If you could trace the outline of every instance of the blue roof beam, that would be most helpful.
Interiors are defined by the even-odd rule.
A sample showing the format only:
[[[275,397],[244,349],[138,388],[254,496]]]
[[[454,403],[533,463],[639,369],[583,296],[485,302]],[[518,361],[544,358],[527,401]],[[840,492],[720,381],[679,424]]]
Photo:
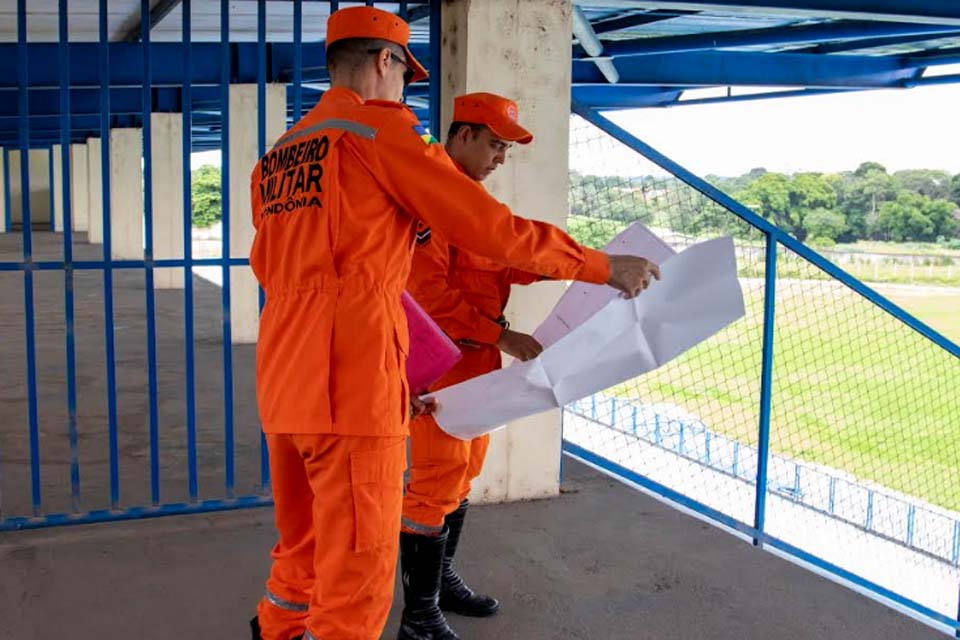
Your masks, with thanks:
[[[115,87],[140,87],[142,78],[142,44],[113,42],[109,44],[110,74],[110,86]],[[28,87],[60,88],[60,72],[58,60],[58,43],[35,43],[28,45]],[[184,45],[176,42],[170,43],[151,43],[153,86],[181,86],[183,82],[182,74]],[[220,43],[212,42],[190,43],[192,86],[219,86],[221,77],[220,60]],[[89,61],[97,59],[99,43],[69,43],[70,87],[100,87],[98,67]],[[257,42],[231,43],[232,72],[231,83],[253,83],[257,81]],[[269,43],[267,82],[288,82],[292,74],[294,56],[293,43]],[[322,42],[302,44],[303,59],[312,61],[313,65],[303,70],[303,80],[326,79],[325,58],[325,47]],[[17,87],[16,65],[0,65],[0,89]],[[15,60],[17,43],[0,43],[0,59]],[[427,65],[429,61],[427,45],[414,44],[411,48],[415,56]]]
[[[619,74],[612,60],[608,58],[601,58],[604,46],[597,36],[590,22],[579,5],[573,4],[572,30],[580,45],[592,58],[597,68],[609,83],[617,83],[619,79]]]
[[[960,25],[960,2],[953,0],[739,0],[657,0],[648,2],[640,1],[637,5],[664,10],[700,10],[747,11],[753,13],[764,10],[775,10],[800,15],[839,19],[846,18],[867,18],[876,20],[909,21],[921,21],[933,23]]]
[[[907,86],[922,73],[922,65],[905,66],[903,59],[853,55],[829,56],[810,54],[739,52],[730,51],[691,52],[683,55],[664,54],[622,58],[617,60],[621,84],[639,86],[790,86],[808,88],[873,88]],[[575,85],[603,83],[604,79],[591,62],[574,60],[572,78]]]
[[[839,22],[733,31],[617,41],[606,43],[605,54],[616,58],[669,53],[683,53],[699,51],[760,46],[771,46],[842,41],[889,36],[930,36],[953,35],[958,31],[956,27],[920,24],[904,24],[862,21],[841,21]],[[584,58],[575,50],[574,57]]]
[[[612,18],[605,19],[592,22],[594,32],[599,36],[670,19],[690,15],[696,15],[698,11],[673,10],[675,11],[650,11],[632,12]]]
[[[182,0],[154,0],[151,4],[148,20],[149,28],[151,30],[177,7],[181,4]],[[141,29],[142,23],[139,12],[136,15],[136,22],[120,40],[126,42],[139,42],[142,38]]]

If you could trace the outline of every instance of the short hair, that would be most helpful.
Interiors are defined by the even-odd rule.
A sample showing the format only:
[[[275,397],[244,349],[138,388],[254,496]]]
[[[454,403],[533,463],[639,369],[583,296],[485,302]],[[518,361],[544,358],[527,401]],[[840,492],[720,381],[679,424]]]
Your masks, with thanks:
[[[452,122],[448,130],[447,137],[448,141],[457,135],[460,129],[465,126],[470,128],[474,133],[487,129],[486,125],[480,124],[455,121],[456,122]]]
[[[359,67],[371,55],[370,50],[388,49],[404,58],[401,46],[387,40],[368,38],[349,38],[334,42],[327,47],[326,53],[327,67],[331,75],[341,70]]]

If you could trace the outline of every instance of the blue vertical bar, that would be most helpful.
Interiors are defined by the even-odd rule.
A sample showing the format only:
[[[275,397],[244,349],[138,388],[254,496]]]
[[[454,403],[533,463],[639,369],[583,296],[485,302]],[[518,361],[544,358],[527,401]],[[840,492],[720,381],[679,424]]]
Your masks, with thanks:
[[[632,429],[633,435],[637,435],[638,427],[638,407],[635,405],[633,405],[632,410]]]
[[[915,532],[916,510],[916,506],[912,504],[908,505],[907,524],[907,532],[906,541],[908,546],[913,546],[914,542]]]
[[[615,397],[610,399],[610,427],[616,427],[617,411],[617,400]]]
[[[68,436],[70,452],[71,507],[75,513],[81,510],[76,397],[75,352],[74,285],[72,242],[72,189],[70,151],[71,140],[69,71],[70,67],[69,39],[67,0],[59,0],[59,38],[58,51],[60,75],[60,106],[62,189],[64,260],[65,322],[66,334],[65,338],[68,418]]]
[[[739,477],[740,448],[741,446],[739,440],[734,442],[733,452],[732,473],[735,477]]]
[[[302,116],[302,4],[302,0],[294,0],[293,7],[293,54],[294,58],[293,67],[293,88],[294,92],[293,115],[293,122],[296,123]]]
[[[399,9],[398,13],[401,19],[407,22],[408,16],[408,0],[400,0],[399,5]]]
[[[960,566],[960,520],[954,522],[953,541],[952,558],[952,564],[955,566]]]
[[[429,95],[430,129],[432,134],[438,139],[442,137],[440,132],[441,122],[441,39],[442,35],[441,10],[441,2],[433,0],[430,4],[429,42],[430,50],[430,77],[429,81],[430,91]]]
[[[660,415],[655,413],[654,418],[654,441],[657,446],[661,446],[662,442],[661,420]]]
[[[221,295],[222,313],[222,341],[224,388],[224,444],[225,466],[225,492],[227,497],[234,497],[234,436],[232,348],[230,256],[230,191],[229,187],[230,165],[230,148],[229,144],[230,126],[229,93],[230,87],[231,59],[229,11],[229,0],[221,0],[221,193],[222,281]]]
[[[145,287],[147,322],[149,429],[151,494],[152,505],[160,504],[159,459],[159,432],[156,336],[155,280],[154,263],[152,157],[152,85],[150,0],[141,0],[141,31],[143,60],[142,99],[144,183],[145,265]]]
[[[12,231],[11,195],[11,190],[9,168],[9,148],[3,147],[4,168],[3,175],[3,186],[4,210],[5,224],[4,229],[8,232]]]
[[[591,395],[591,405],[590,409],[591,413],[591,418],[596,420],[597,416],[596,394]]]
[[[801,469],[800,465],[795,463],[794,485],[793,490],[795,500],[799,501],[800,497],[801,479]]]
[[[182,0],[182,11],[183,74],[184,78],[182,92],[182,117],[183,189],[184,209],[183,228],[184,264],[184,327],[186,374],[185,384],[186,402],[188,464],[188,489],[191,502],[197,502],[197,467],[194,372],[194,327],[193,304],[192,255],[192,185],[191,174],[192,128],[191,55],[191,0]]]
[[[19,140],[21,177],[22,231],[24,271],[24,294],[29,430],[31,469],[32,506],[34,515],[39,516],[41,512],[40,470],[35,347],[33,270],[29,167],[29,117],[26,12],[26,0],[18,0],[17,5],[18,54]]]
[[[339,9],[339,0],[330,0],[330,6],[331,14]]]
[[[258,147],[258,157],[265,155],[266,135],[266,0],[258,0],[257,7],[258,41],[257,39],[258,63],[257,81],[258,87],[257,131]],[[260,430],[260,450],[261,490],[266,491],[270,484],[270,475],[268,450],[264,433]],[[265,297],[263,289],[258,289],[259,308],[262,312],[265,302]],[[336,10],[336,6],[332,6],[331,11]]]
[[[712,454],[711,450],[712,438],[712,434],[709,430],[705,430],[705,464],[709,466],[711,465],[711,460]]]
[[[763,343],[762,348],[762,369],[759,426],[758,457],[755,512],[755,528],[760,532],[764,532],[769,450],[774,341],[777,252],[777,238],[769,232],[766,236],[765,267],[764,311]],[[762,546],[761,538],[754,538],[754,546]]]
[[[835,508],[836,488],[837,480],[835,477],[831,477],[829,483],[828,507],[828,511],[832,516],[835,512]]]
[[[107,0],[99,0],[99,48],[101,154],[102,200],[102,230],[103,238],[105,341],[107,376],[110,489],[110,502],[113,509],[119,509],[119,476],[115,357],[113,302],[111,211],[110,184],[110,75]]]
[[[867,503],[866,515],[865,522],[865,527],[867,531],[871,531],[873,527],[874,494],[873,490],[868,490]]]
[[[50,232],[57,232],[55,221],[55,198],[54,175],[54,158],[53,145],[51,145],[48,150],[48,167],[49,183],[50,187],[49,192],[49,220]]]
[[[684,422],[680,422],[679,429],[679,435],[678,452],[681,456],[685,456],[685,432],[686,426]]]

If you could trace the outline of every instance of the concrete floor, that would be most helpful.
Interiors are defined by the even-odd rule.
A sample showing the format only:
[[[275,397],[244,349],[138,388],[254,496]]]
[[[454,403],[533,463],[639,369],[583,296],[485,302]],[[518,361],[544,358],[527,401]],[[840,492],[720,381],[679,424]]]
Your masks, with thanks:
[[[742,639],[933,640],[944,636],[885,607],[767,553],[573,462],[567,465],[568,484],[575,490],[552,500],[477,508],[471,513],[463,542],[461,571],[473,584],[503,599],[502,613],[489,620],[451,618],[464,639],[520,640],[603,639],[642,640]],[[15,640],[61,637],[73,640],[202,638],[211,640],[247,638],[246,621],[252,614],[268,568],[268,551],[273,541],[270,509],[16,533],[0,535],[0,638]],[[383,638],[395,637],[399,607],[396,603]]]
[[[455,620],[464,638],[544,640],[595,638],[652,639],[735,638],[917,639],[944,637],[876,603],[770,555],[578,465],[567,464],[567,473],[577,491],[553,500],[475,509],[466,533],[461,569],[472,582],[503,599],[503,612],[492,620]],[[262,589],[273,535],[270,510],[260,510],[0,534],[0,638],[18,640],[63,637],[75,640],[129,638],[248,638],[245,626]],[[142,270],[117,270],[114,279],[120,506],[149,504],[145,296]],[[63,272],[34,272],[35,288],[41,491],[45,513],[71,509],[66,403]],[[109,507],[109,480],[102,271],[77,271],[75,281],[78,412],[81,509]],[[0,517],[31,515],[22,272],[0,272],[0,507]],[[219,288],[194,277],[197,438],[200,499],[224,496],[223,378]],[[183,316],[183,291],[157,291],[157,323],[161,501],[174,502],[187,499]],[[253,345],[233,345],[236,495],[255,493],[259,485],[259,434],[253,389]],[[62,235],[36,232],[34,254],[36,260],[62,260]],[[20,234],[0,234],[0,261],[20,259]],[[100,260],[103,250],[77,237],[74,248],[76,260]],[[395,636],[397,607],[384,637]]]

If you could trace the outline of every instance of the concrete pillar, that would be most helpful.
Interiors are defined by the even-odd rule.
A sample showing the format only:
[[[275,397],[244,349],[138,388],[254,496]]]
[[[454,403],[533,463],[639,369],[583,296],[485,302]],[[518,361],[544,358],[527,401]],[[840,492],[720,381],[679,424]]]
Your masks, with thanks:
[[[89,215],[88,232],[88,242],[92,244],[103,244],[103,226],[102,222],[103,210],[103,191],[101,154],[102,145],[100,138],[89,138],[86,145],[88,154],[88,205],[87,210]]]
[[[541,219],[564,228],[568,212],[568,146],[572,17],[570,0],[448,0],[442,4],[443,35],[441,60],[442,86],[442,126],[436,137],[444,136],[451,120],[453,96],[466,92],[487,91],[504,95],[518,102],[521,123],[534,134],[534,142],[527,147],[515,146],[506,165],[497,170],[484,184],[493,194],[523,216]],[[484,472],[474,485],[472,498],[482,503],[552,496],[559,493],[559,467],[561,452],[561,426],[559,410],[517,422],[493,435]],[[514,329],[530,333],[552,308],[563,291],[564,283],[545,283],[515,288],[506,313]]]
[[[110,206],[111,228],[111,252],[113,257],[119,259],[142,259],[144,234],[143,218],[142,128],[116,128],[110,130]]]
[[[231,257],[247,257],[254,237],[250,199],[250,174],[259,158],[257,142],[258,131],[257,118],[258,110],[257,85],[231,85],[229,91],[229,137],[230,249]],[[231,267],[231,314],[232,338],[235,343],[256,343],[259,322],[259,306],[257,282],[249,267]],[[266,87],[266,149],[270,149],[286,129],[286,85],[272,84]]]
[[[60,232],[64,231],[63,206],[63,193],[62,164],[61,145],[52,145],[51,153],[52,157],[51,178],[51,186],[53,193],[54,219],[53,231]]]
[[[0,147],[0,233],[5,233],[10,231],[7,224],[7,203],[9,196],[7,189],[8,182],[7,177],[6,154],[4,149]]]
[[[86,144],[71,144],[70,150],[72,228],[74,232],[82,232],[86,233],[89,229],[89,182],[88,153]]]
[[[50,153],[48,149],[31,149],[28,154],[29,168],[29,180],[31,221],[34,226],[41,227],[49,225],[51,200],[50,185]],[[11,223],[22,223],[21,159],[19,150],[11,150],[9,157],[9,169],[11,193]]]
[[[155,258],[184,258],[183,227],[183,202],[182,113],[152,113],[151,118],[152,155],[151,160],[152,181],[153,253]],[[155,271],[155,288],[160,289],[184,288],[184,270],[179,269],[159,269]]]

